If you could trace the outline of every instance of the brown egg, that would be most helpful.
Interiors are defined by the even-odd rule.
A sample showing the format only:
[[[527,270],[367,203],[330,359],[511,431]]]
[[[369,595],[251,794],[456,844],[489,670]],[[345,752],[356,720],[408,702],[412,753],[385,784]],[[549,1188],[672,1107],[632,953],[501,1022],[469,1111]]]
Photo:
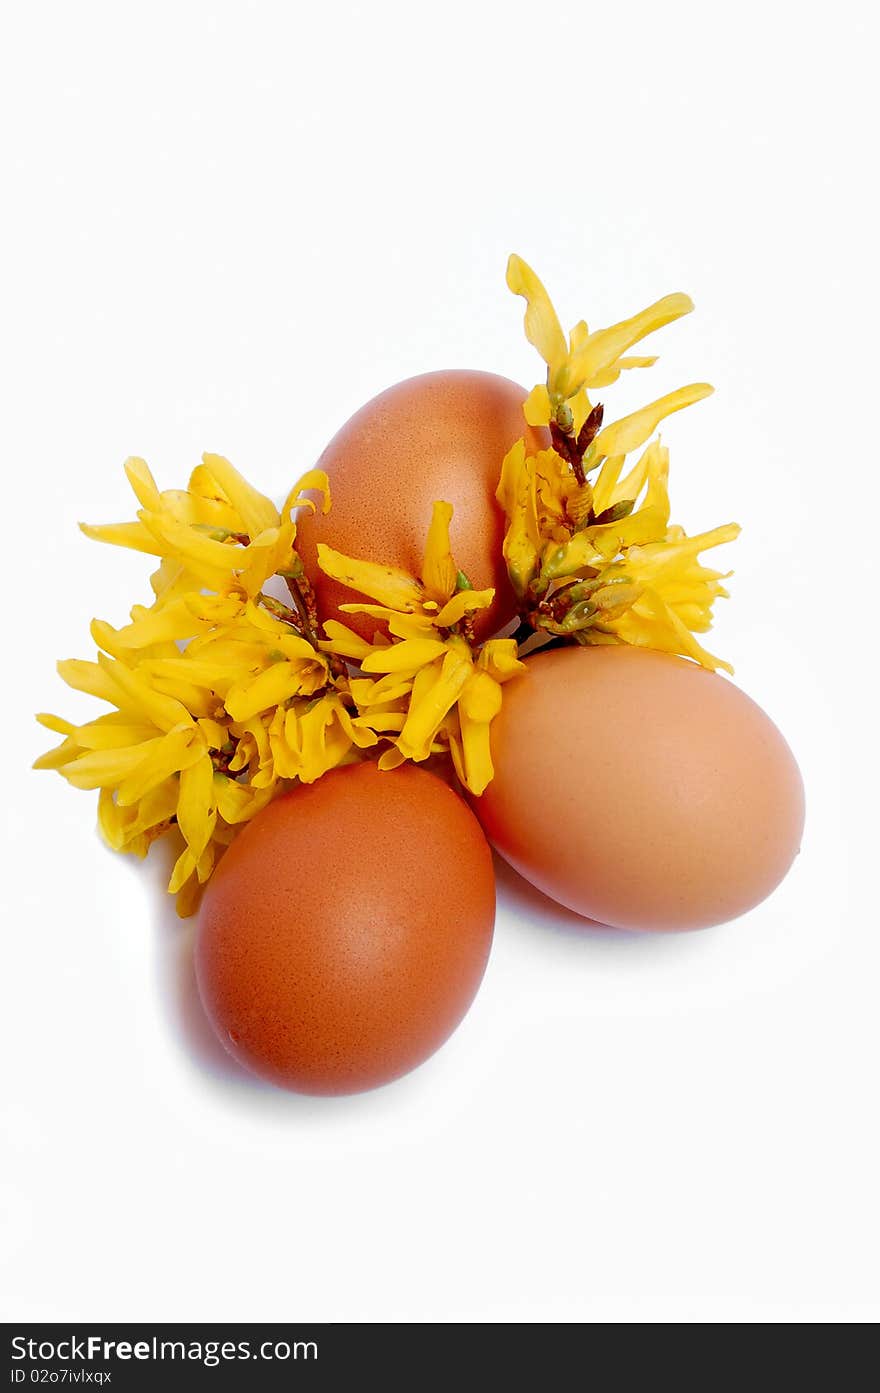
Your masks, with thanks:
[[[731,919],[762,901],[783,878],[798,850],[805,815],[802,778],[788,745],[764,712],[732,683],[683,659],[656,652],[620,646],[558,649],[529,658],[526,673],[505,685],[503,707],[491,730],[496,777],[474,807],[491,842],[518,871],[547,895],[590,919],[622,928],[669,930],[698,928]]]
[[[322,618],[340,618],[367,638],[373,633],[377,621],[361,616],[339,615],[338,605],[361,598],[324,576],[317,564],[316,543],[323,542],[344,554],[393,565],[419,576],[434,501],[443,500],[454,506],[451,537],[454,559],[476,589],[495,587],[496,595],[492,608],[477,615],[477,636],[488,637],[514,616],[515,602],[502,557],[504,517],[495,497],[503,459],[510,446],[525,433],[532,450],[544,447],[543,433],[527,428],[521,409],[527,392],[506,378],[479,371],[451,370],[428,373],[399,383],[363,406],[333,438],[318,462],[330,478],[332,506],[327,516],[299,517],[297,546],[318,596]]]
[[[275,800],[243,829],[220,863],[206,891],[196,937],[196,970],[203,1004],[222,1042],[242,1064],[278,1085],[310,1094],[354,1093],[389,1081],[418,1065],[446,1040],[468,1009],[481,980],[491,946],[495,905],[493,858],[476,819],[458,795],[433,774],[410,765],[382,774],[372,762],[340,768]]]

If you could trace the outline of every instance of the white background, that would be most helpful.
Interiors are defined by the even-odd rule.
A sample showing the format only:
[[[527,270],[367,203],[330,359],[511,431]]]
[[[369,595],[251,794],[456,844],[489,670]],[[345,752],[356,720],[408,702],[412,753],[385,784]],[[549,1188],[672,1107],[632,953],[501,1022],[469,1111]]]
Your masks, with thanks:
[[[658,4],[245,4],[34,4],[7,11],[0,53],[4,172],[2,324],[4,923],[0,1284],[6,1318],[693,1321],[846,1321],[878,1316],[876,786],[876,368],[876,8],[866,3]],[[179,485],[204,448],[223,452],[268,492],[281,496],[354,407],[398,378],[445,365],[495,369],[531,385],[539,375],[503,272],[511,248],[535,263],[567,321],[609,322],[676,288],[691,292],[699,312],[660,335],[650,396],[695,379],[715,382],[716,397],[667,423],[677,517],[691,530],[739,519],[732,600],[722,607],[713,643],[788,736],[805,772],[809,816],[802,857],[773,899],[740,921],[702,934],[660,937],[591,931],[501,870],[496,944],[481,996],[448,1047],[403,1083],[351,1100],[305,1100],[263,1088],[227,1063],[202,1024],[188,972],[190,936],[159,895],[163,869],[112,857],[96,840],[93,799],[27,767],[47,742],[31,713],[92,709],[53,674],[56,656],[92,656],[86,625],[94,613],[118,623],[145,592],[148,561],[87,543],[74,524],[130,516],[123,458],[146,455],[163,486]],[[645,377],[606,397],[624,411],[646,397]]]

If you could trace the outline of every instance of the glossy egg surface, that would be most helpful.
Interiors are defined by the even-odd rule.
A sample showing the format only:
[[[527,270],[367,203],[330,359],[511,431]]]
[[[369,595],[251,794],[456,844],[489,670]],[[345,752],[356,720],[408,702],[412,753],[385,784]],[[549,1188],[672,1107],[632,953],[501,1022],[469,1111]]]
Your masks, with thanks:
[[[543,892],[587,918],[615,927],[666,930],[697,928],[732,919],[762,901],[784,877],[799,848],[804,819],[804,794],[800,772],[789,747],[767,715],[731,682],[679,657],[624,646],[558,649],[528,658],[526,673],[505,685],[503,707],[491,730],[495,778],[474,806],[489,839],[510,863]]]
[[[196,945],[197,978],[204,1006],[223,1044],[249,1069],[279,1085],[308,1093],[352,1093],[387,1082],[415,1067],[441,1045],[465,1014],[481,981],[492,941],[496,897],[491,853],[477,821],[463,800],[435,775],[411,765],[381,774],[373,763],[342,767],[275,800],[246,826],[224,856],[208,886],[200,913]]]
[[[324,542],[341,553],[398,567],[419,576],[434,502],[438,500],[452,504],[451,544],[456,561],[475,589],[496,588],[493,607],[476,615],[477,637],[488,637],[514,616],[515,604],[502,556],[504,518],[495,496],[505,453],[524,433],[532,450],[544,447],[543,433],[527,427],[521,410],[526,391],[503,377],[481,371],[449,370],[429,373],[403,381],[365,404],[338,432],[317,462],[329,477],[333,504],[328,514],[299,518],[297,546],[318,596],[322,619],[341,619],[367,638],[374,632],[377,620],[339,614],[338,605],[361,598],[323,575],[317,564],[317,542]]]

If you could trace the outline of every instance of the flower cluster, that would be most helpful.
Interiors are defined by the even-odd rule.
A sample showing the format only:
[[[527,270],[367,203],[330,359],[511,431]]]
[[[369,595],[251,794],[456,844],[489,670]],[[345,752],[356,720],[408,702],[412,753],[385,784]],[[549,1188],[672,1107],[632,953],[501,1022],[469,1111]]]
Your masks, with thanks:
[[[169,886],[183,914],[191,911],[218,858],[240,825],[252,818],[289,780],[311,782],[378,738],[351,716],[346,696],[347,676],[332,667],[317,645],[317,618],[311,593],[295,549],[294,509],[313,506],[305,491],[319,491],[329,509],[327,477],[314,470],[297,483],[280,512],[223,458],[207,454],[183,491],[159,491],[144,461],[130,459],[125,469],[140,506],[135,521],[82,529],[91,538],[133,548],[161,559],[152,579],[153,604],[133,607],[129,624],[119,629],[96,619],[90,629],[98,651],[95,661],[65,660],[58,667],[67,684],[103,701],[112,709],[79,727],[49,714],[37,718],[64,739],[37,761],[37,767],[56,769],[76,788],[99,790],[99,825],[110,846],[144,856],[155,838],[175,827],[182,842]],[[274,598],[263,589],[275,575],[287,581],[291,604]]]
[[[323,623],[296,545],[298,509],[330,509],[329,481],[320,469],[307,472],[279,510],[219,455],[205,455],[184,490],[159,490],[144,460],[129,459],[125,470],[139,506],[134,521],[82,528],[87,536],[156,557],[150,605],[136,605],[121,629],[96,619],[90,628],[97,656],[58,664],[67,684],[106,703],[105,713],[78,726],[51,714],[37,719],[62,739],[35,766],[56,770],[76,788],[99,791],[99,826],[111,847],[144,856],[156,839],[170,832],[179,842],[169,886],[182,914],[191,913],[219,857],[242,825],[291,784],[312,782],[340,764],[372,756],[382,769],[439,756],[449,759],[462,786],[479,796],[493,776],[489,728],[501,705],[503,684],[523,669],[518,641],[635,644],[682,654],[712,668],[725,665],[704,650],[693,635],[708,629],[724,575],[701,564],[700,553],[738,535],[733,524],[691,538],[670,522],[667,451],[653,435],[662,419],[709,394],[706,384],[689,385],[608,426],[589,394],[614,382],[623,370],[649,367],[655,358],[627,355],[645,336],[693,308],[687,296],[672,294],[631,319],[592,333],[581,321],[566,339],[542,283],[515,255],[508,266],[508,285],[526,299],[525,333],[547,363],[546,381],[532,390],[523,407],[528,424],[549,429],[549,447],[530,454],[523,437],[503,460],[497,495],[508,521],[503,551],[521,615],[518,634],[477,643],[473,616],[492,605],[493,589],[475,590],[455,562],[450,543],[451,503],[435,502],[420,576],[317,546],[321,570],[359,596],[340,609],[376,621],[370,641],[336,618]]]
[[[510,257],[507,285],[526,299],[525,333],[547,363],[546,381],[531,392],[523,409],[529,425],[549,427],[551,447],[529,456],[524,438],[505,457],[497,496],[509,520],[503,551],[524,620],[534,629],[581,643],[630,643],[687,656],[712,669],[729,666],[706,651],[693,636],[710,628],[713,601],[726,593],[721,583],[727,576],[700,563],[699,553],[736,538],[740,529],[732,523],[690,538],[669,520],[668,452],[653,435],[661,420],[712,393],[707,383],[687,385],[604,427],[603,407],[592,403],[588,392],[615,382],[622,370],[652,366],[655,357],[626,357],[627,351],[650,333],[693,309],[691,300],[682,294],[669,295],[630,319],[591,333],[582,320],[566,339],[544,285],[520,257]],[[625,473],[626,457],[645,446],[642,454]]]
[[[450,753],[460,781],[474,794],[481,794],[493,775],[489,739],[489,725],[501,706],[501,684],[523,668],[514,639],[492,639],[476,653],[470,616],[492,604],[494,589],[474,590],[458,568],[451,553],[449,526],[454,511],[449,503],[434,504],[420,580],[396,568],[343,556],[322,543],[318,548],[318,561],[324,573],[377,603],[351,603],[340,606],[344,612],[364,614],[387,623],[388,640],[381,633],[369,643],[337,620],[325,623],[329,641],[320,645],[323,650],[358,662],[363,677],[351,681],[351,692],[364,722],[390,738],[392,747],[380,756],[380,767],[391,768],[407,759],[422,761],[433,753]]]

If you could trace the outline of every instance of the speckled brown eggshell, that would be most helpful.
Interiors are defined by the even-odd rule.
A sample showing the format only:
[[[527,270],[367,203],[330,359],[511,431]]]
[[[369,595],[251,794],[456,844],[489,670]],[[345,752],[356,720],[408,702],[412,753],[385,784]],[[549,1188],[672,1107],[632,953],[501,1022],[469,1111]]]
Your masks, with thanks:
[[[504,454],[524,434],[532,451],[545,447],[545,433],[527,428],[522,412],[526,390],[502,377],[481,371],[449,370],[428,373],[401,382],[367,403],[339,430],[317,463],[329,475],[333,505],[328,515],[299,516],[297,546],[318,597],[323,618],[340,619],[365,637],[370,637],[378,624],[373,618],[340,614],[337,606],[363,598],[324,576],[317,564],[317,542],[324,542],[344,554],[393,565],[419,576],[434,501],[442,499],[454,507],[450,538],[455,559],[476,589],[495,587],[494,605],[476,616],[477,637],[489,637],[515,615],[515,601],[502,556],[504,517],[495,497]]]
[[[495,895],[492,855],[477,821],[463,800],[435,775],[411,765],[381,774],[372,762],[341,768],[274,801],[241,832],[221,861],[207,889],[200,915],[196,945],[196,970],[202,1002],[222,1042],[242,1064],[276,1084],[309,1094],[354,1093],[389,1081],[417,1066],[443,1043],[467,1011],[483,976],[493,934]]]
[[[615,927],[664,930],[693,929],[732,919],[764,900],[784,877],[798,851],[805,818],[801,775],[788,744],[764,712],[731,682],[683,659],[657,652],[618,646],[560,649],[528,658],[526,673],[505,685],[503,706],[490,736],[496,777],[474,807],[491,842],[518,871],[547,895],[586,917]]]

